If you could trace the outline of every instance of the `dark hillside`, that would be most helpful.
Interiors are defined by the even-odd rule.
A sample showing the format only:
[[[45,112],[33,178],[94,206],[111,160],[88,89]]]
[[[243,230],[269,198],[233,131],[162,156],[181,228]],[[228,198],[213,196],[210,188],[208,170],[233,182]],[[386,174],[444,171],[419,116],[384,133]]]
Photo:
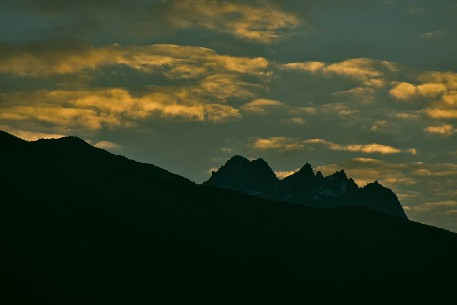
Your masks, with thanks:
[[[204,301],[215,303],[252,301],[257,302],[293,299],[301,303],[318,296],[321,301],[329,297],[341,298],[341,293],[384,297],[408,295],[413,291],[431,291],[443,293],[452,287],[457,268],[457,235],[446,231],[360,208],[316,209],[270,201],[228,190],[196,185],[188,180],[151,165],[136,162],[93,147],[76,138],[27,142],[2,136],[0,146],[0,189],[1,193],[0,218],[1,269],[0,282],[5,289],[2,297],[10,299],[6,304],[140,304]]]

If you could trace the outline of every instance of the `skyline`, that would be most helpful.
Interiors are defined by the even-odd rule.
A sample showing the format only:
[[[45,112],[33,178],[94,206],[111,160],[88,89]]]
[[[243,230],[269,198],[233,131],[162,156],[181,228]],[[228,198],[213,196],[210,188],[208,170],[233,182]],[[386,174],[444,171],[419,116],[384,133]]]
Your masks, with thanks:
[[[97,146],[133,159],[151,163],[198,182],[208,179],[212,168],[217,168],[233,155],[240,154],[252,159],[262,157],[272,166],[279,177],[291,173],[307,162],[328,175],[342,168],[361,186],[377,179],[397,194],[410,219],[457,231],[457,33],[457,6],[454,1],[374,1],[370,3],[354,0],[336,4],[329,1],[211,1],[207,0],[153,1],[81,1],[70,3],[54,0],[30,1],[2,1],[0,12],[0,129],[30,140],[42,137],[78,136]]]

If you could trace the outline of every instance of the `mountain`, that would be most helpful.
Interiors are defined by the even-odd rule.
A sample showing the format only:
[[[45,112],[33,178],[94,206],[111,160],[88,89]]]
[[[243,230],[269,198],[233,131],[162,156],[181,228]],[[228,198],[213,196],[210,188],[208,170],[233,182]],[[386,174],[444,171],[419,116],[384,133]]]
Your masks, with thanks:
[[[457,271],[457,235],[444,230],[376,212],[364,207],[339,207],[320,209],[260,198],[235,191],[197,184],[153,165],[136,162],[94,147],[76,137],[28,142],[0,132],[0,285],[2,304],[49,304],[58,305],[89,304],[139,304],[189,302],[233,303],[241,300],[254,303],[267,302],[283,303],[313,301],[324,302],[329,299],[350,300],[412,299],[424,293],[432,293],[436,301],[454,290],[454,278]],[[364,196],[380,192],[380,185],[365,186]],[[253,172],[269,172],[263,162],[255,162]],[[390,198],[393,194],[381,188],[383,198]],[[342,173],[328,181],[341,179]],[[309,168],[302,173],[306,177]]]
[[[278,184],[278,180],[275,174],[268,164],[262,159],[250,161],[244,157],[240,156],[234,156],[223,165],[217,172],[213,172],[209,180],[204,184],[212,186],[217,186],[228,189],[240,191],[252,195],[256,195],[261,197],[274,199],[278,197],[279,193]]]
[[[343,169],[325,178],[320,171],[315,174],[311,164],[307,163],[298,171],[282,180],[277,179],[271,167],[262,159],[250,161],[240,156],[235,156],[217,171],[212,173],[211,178],[202,184],[216,187],[234,190],[264,198],[282,201],[294,204],[300,204],[320,208],[345,207],[365,207],[375,211],[406,219],[407,217],[396,195],[389,189],[376,182],[370,184],[360,189],[352,178],[348,178]]]

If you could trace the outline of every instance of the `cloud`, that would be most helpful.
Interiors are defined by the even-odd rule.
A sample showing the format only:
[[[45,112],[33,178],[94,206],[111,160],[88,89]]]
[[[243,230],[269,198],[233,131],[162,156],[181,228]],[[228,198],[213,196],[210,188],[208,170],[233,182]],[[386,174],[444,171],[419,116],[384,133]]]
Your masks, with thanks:
[[[301,63],[290,63],[282,65],[283,68],[289,70],[298,70],[311,72],[315,72],[319,71],[324,68],[326,64],[322,62],[305,62]]]
[[[351,96],[355,97],[359,100],[365,102],[371,102],[375,99],[374,98],[375,89],[370,87],[356,87],[354,88],[335,92],[333,95],[338,96],[344,96],[342,97]]]
[[[437,119],[457,119],[457,109],[452,109],[434,108],[429,108],[425,110],[425,113],[432,118]]]
[[[46,24],[46,34],[52,37],[63,37],[86,41],[103,36],[120,41],[129,38],[135,40],[151,41],[158,37],[163,37],[163,32],[173,36],[185,30],[193,31],[198,30],[201,34],[202,30],[229,35],[238,39],[257,43],[268,44],[288,36],[297,29],[306,24],[304,16],[310,6],[309,2],[297,3],[293,1],[263,0],[246,1],[238,0],[162,0],[146,1],[142,0],[122,1],[108,1],[104,0],[92,1],[83,0],[63,5],[61,0],[42,0],[38,1],[24,0],[8,1],[3,9],[17,11],[24,13],[34,21],[37,28],[42,19],[53,21],[57,24]],[[36,33],[40,33],[39,29],[35,29]]]
[[[117,150],[121,147],[120,145],[113,142],[107,141],[98,141],[94,146],[98,148],[109,150]]]
[[[321,113],[328,114],[335,114],[341,117],[352,117],[360,112],[358,111],[360,110],[353,109],[346,105],[347,104],[339,103],[333,103],[329,104],[325,104],[320,106],[319,110]]]
[[[424,84],[417,86],[418,93],[419,93],[423,96],[429,98],[435,98],[439,96],[447,91],[447,87],[443,84],[439,83],[424,83]]]
[[[291,139],[284,137],[272,137],[270,138],[260,138],[255,140],[253,144],[254,148],[264,150],[272,149],[289,150],[300,150],[304,148],[304,143],[299,141],[295,141]]]
[[[418,120],[420,117],[420,113],[410,112],[396,112],[392,115],[396,118],[404,120]]]
[[[364,80],[372,78],[377,78],[383,75],[382,71],[376,68],[381,62],[366,58],[356,58],[354,59],[346,60],[338,63],[334,63],[327,66],[323,68],[323,72],[327,74],[334,74],[338,75],[351,77],[356,79],[360,79]]]
[[[279,101],[275,100],[267,99],[256,99],[242,106],[241,108],[245,111],[257,113],[265,113],[267,109],[267,108],[284,106],[282,105],[285,105]]]
[[[398,83],[389,91],[390,95],[399,100],[403,100],[407,101],[418,97],[433,98],[438,97],[447,91],[447,87],[441,83],[425,83],[417,86],[413,84],[405,82]]]
[[[144,88],[141,93],[115,87],[87,89],[41,90],[31,92],[1,93],[0,98],[3,102],[0,106],[0,119],[7,121],[38,121],[59,126],[80,127],[96,130],[106,127],[121,126],[133,126],[136,121],[146,119],[154,114],[164,118],[181,118],[186,120],[219,122],[235,118],[241,117],[240,111],[227,103],[235,99],[239,102],[254,98],[265,88],[265,83],[270,78],[269,63],[265,58],[259,57],[254,58],[219,55],[213,50],[207,48],[166,44],[152,44],[154,45],[122,47],[118,45],[97,48],[81,48],[54,50],[44,48],[36,52],[28,50],[16,53],[10,51],[8,56],[0,58],[0,72],[11,73],[21,76],[48,77],[54,74],[69,74],[115,65],[126,66],[144,73],[159,73],[169,80],[168,84]],[[250,104],[250,110],[257,110],[266,106],[267,99]],[[81,87],[91,87],[87,84]],[[19,62],[23,64],[14,65]]]
[[[182,118],[187,120],[200,121],[206,120],[216,122],[222,121],[226,119],[236,118],[240,116],[239,110],[227,105],[207,103],[198,100],[193,100],[188,91],[182,89],[153,91],[141,96],[134,96],[125,89],[116,88],[87,90],[65,90],[41,91],[30,94],[17,94],[3,95],[4,99],[14,104],[1,107],[0,119],[15,121],[34,120],[59,126],[74,127],[81,127],[95,130],[103,127],[124,126],[132,126],[135,121],[146,119],[154,114],[164,118]]]
[[[391,95],[397,99],[406,101],[411,99],[417,96],[417,87],[412,84],[406,82],[402,82],[400,83],[399,83],[393,88],[389,91],[390,95]]]
[[[414,155],[417,153],[415,149],[409,149],[403,150],[387,145],[372,143],[374,144],[357,144],[343,145],[328,141],[328,140],[317,138],[302,140],[284,137],[272,137],[270,138],[259,138],[254,141],[253,147],[257,149],[266,150],[274,149],[287,151],[292,150],[303,150],[306,145],[315,145],[317,144],[322,145],[333,151],[337,151],[358,152],[368,154],[380,154],[385,155],[389,154],[408,153]]]
[[[348,77],[360,81],[364,81],[373,86],[379,86],[384,84],[382,77],[388,72],[393,72],[399,69],[395,63],[387,61],[383,61],[367,58],[354,58],[338,62],[328,63],[315,61],[290,63],[284,64],[281,67],[286,70],[293,70],[310,72],[315,73],[320,73],[329,76],[335,76]]]
[[[378,120],[374,122],[370,129],[370,130],[375,132],[381,130],[385,129],[389,127],[389,122],[385,120]]]
[[[457,90],[457,73],[453,72],[444,72],[432,71],[429,71],[422,73],[418,76],[418,80],[424,83],[430,82],[431,83],[439,83],[445,85],[448,89],[453,90]]]
[[[448,208],[452,208],[457,207],[457,201],[453,200],[445,200],[447,201],[427,202],[413,206],[409,206],[408,209],[409,211],[422,212],[427,212],[436,209]]]
[[[298,168],[294,170],[287,170],[283,171],[279,170],[280,171],[275,171],[275,175],[280,179],[283,179],[293,174],[299,170],[299,168]]]
[[[197,78],[201,76],[222,72],[231,73],[264,76],[268,74],[269,61],[262,57],[253,58],[222,55],[217,54],[214,50],[201,47],[185,46],[170,44],[157,44],[142,46],[129,46],[125,47],[115,44],[97,48],[84,45],[72,45],[68,47],[42,46],[16,47],[17,48],[7,47],[0,48],[0,73],[13,74],[23,76],[43,77],[60,74],[69,74],[81,72],[85,70],[93,70],[111,65],[124,65],[143,72],[159,72],[170,78]]]
[[[39,139],[55,139],[65,137],[65,135],[57,133],[42,132],[36,131],[27,130],[12,128],[8,126],[2,125],[0,125],[0,130],[2,130],[14,135],[22,139],[29,141],[35,141]]]
[[[425,129],[426,132],[431,134],[435,134],[447,136],[451,135],[457,131],[453,126],[449,124],[444,124],[446,125],[434,126],[430,126],[426,128]]]
[[[180,0],[174,2],[169,17],[172,25],[179,28],[185,28],[198,27],[229,34],[242,39],[253,41],[260,43],[270,43],[281,38],[282,34],[297,27],[302,22],[296,14],[284,11],[272,2],[268,3],[264,1],[257,4],[248,2],[228,1],[192,0]]]

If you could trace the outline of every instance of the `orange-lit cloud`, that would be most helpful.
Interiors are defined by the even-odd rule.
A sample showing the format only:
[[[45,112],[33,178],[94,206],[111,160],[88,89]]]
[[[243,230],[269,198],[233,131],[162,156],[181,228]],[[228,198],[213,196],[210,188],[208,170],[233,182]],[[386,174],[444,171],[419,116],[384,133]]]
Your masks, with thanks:
[[[440,83],[425,83],[417,86],[413,84],[406,82],[400,82],[395,85],[390,91],[391,96],[399,100],[403,100],[405,101],[413,99],[418,97],[433,98],[438,97],[446,92],[448,88],[444,84]]]
[[[90,47],[79,47],[63,49],[47,49],[36,51],[32,49],[11,49],[0,57],[0,73],[5,73],[26,76],[48,76],[58,74],[69,74],[76,73],[86,70],[92,70],[111,65],[125,65],[131,68],[145,72],[158,71],[170,78],[194,78],[214,73],[237,73],[262,76],[268,74],[269,61],[262,57],[252,58],[220,55],[211,49],[200,47],[175,45],[171,44],[155,44],[144,46],[130,46],[124,47],[117,45],[112,45],[98,48]]]
[[[425,110],[426,114],[431,117],[437,119],[457,119],[457,109],[434,108],[433,108],[429,108]]]
[[[445,125],[434,126],[430,126],[426,128],[425,129],[426,132],[432,134],[437,134],[447,136],[451,135],[457,131],[453,126],[449,124],[445,124]]]
[[[279,101],[275,100],[267,99],[256,99],[242,106],[242,109],[245,111],[257,113],[264,113],[266,112],[268,108],[275,107],[283,106],[284,104]]]
[[[256,139],[254,143],[253,144],[254,148],[260,149],[263,150],[275,149],[284,150],[300,150],[304,148],[304,143],[299,141],[295,141],[286,137],[273,137],[269,138],[262,138]]]
[[[291,63],[285,64],[284,63],[283,68],[290,70],[301,70],[311,72],[315,72],[319,71],[324,68],[326,64],[322,62],[303,62],[301,63]]]
[[[397,66],[392,62],[376,60],[367,58],[354,58],[339,62],[329,63],[313,61],[307,62],[301,62],[282,64],[282,69],[304,71],[315,73],[319,72],[325,75],[331,76],[333,75],[347,77],[359,80],[364,81],[366,85],[378,87],[384,85],[383,77],[386,71],[393,72],[398,70]]]
[[[14,101],[13,105],[2,107],[0,119],[16,121],[29,120],[34,120],[53,124],[58,126],[75,127],[82,127],[90,129],[99,129],[103,127],[124,126],[131,126],[135,121],[146,119],[155,113],[164,118],[180,117],[189,120],[200,121],[207,120],[216,122],[240,116],[239,110],[227,105],[207,103],[191,98],[186,90],[172,90],[151,92],[139,97],[133,96],[126,89],[111,88],[109,89],[87,90],[66,90],[44,91],[37,92],[31,95],[25,94],[8,95],[5,99]],[[33,103],[27,103],[29,99],[33,99]]]
[[[254,148],[264,150],[274,149],[287,151],[290,150],[303,150],[306,145],[314,145],[318,144],[326,147],[331,150],[337,151],[358,152],[368,154],[382,154],[386,155],[389,154],[408,153],[414,155],[418,152],[412,148],[403,150],[387,145],[372,143],[374,144],[358,144],[342,145],[323,139],[318,138],[302,140],[283,137],[272,137],[270,138],[259,138],[254,141],[253,146]]]
[[[108,150],[116,150],[120,148],[120,145],[113,142],[107,141],[100,141],[94,144],[95,147]]]
[[[280,171],[282,170],[275,171],[275,175],[280,179],[283,179],[293,174],[299,170],[299,168],[298,168],[294,170],[288,170]]]
[[[419,75],[418,80],[424,83],[436,83],[445,85],[445,86],[451,90],[457,90],[457,73],[451,72],[443,72],[432,71],[428,72],[425,72]]]
[[[26,130],[8,127],[10,126],[0,125],[0,130],[2,130],[14,135],[22,139],[29,141],[35,141],[39,139],[55,139],[60,138],[65,136],[65,135],[57,133],[53,133],[36,131]]]
[[[412,84],[406,82],[402,82],[395,85],[395,87],[390,90],[390,94],[394,97],[399,100],[409,100],[417,96],[417,87]]]
[[[283,11],[272,4],[260,5],[252,5],[247,2],[243,3],[224,1],[198,0],[181,0],[174,2],[170,16],[171,23],[175,26],[180,28],[199,27],[211,30],[230,34],[236,37],[261,43],[270,43],[281,38],[281,32],[295,28],[302,22],[295,14]]]

